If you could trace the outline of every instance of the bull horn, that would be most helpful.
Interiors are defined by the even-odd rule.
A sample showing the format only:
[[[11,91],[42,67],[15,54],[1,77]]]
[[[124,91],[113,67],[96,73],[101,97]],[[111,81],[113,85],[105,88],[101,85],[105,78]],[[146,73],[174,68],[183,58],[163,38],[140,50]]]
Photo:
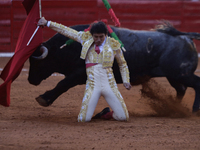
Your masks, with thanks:
[[[40,50],[42,53],[42,55],[37,57],[35,56],[31,56],[36,59],[41,60],[47,57],[48,54],[48,50],[45,46],[41,46]]]

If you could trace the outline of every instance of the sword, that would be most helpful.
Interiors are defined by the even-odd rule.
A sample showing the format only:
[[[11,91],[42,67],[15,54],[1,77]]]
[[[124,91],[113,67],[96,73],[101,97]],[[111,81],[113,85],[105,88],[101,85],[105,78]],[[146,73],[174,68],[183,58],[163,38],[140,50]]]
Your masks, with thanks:
[[[37,27],[29,40],[27,44],[27,46],[28,46],[37,32],[40,26],[37,26]],[[41,4],[41,0],[39,0],[39,7],[40,19],[42,17]]]

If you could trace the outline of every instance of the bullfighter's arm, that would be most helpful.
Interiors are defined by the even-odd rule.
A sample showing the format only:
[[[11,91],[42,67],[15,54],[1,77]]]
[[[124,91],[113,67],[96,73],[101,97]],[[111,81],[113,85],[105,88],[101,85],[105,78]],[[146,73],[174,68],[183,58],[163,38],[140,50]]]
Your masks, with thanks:
[[[127,64],[125,60],[122,52],[120,48],[119,50],[116,50],[116,54],[115,57],[119,66],[120,72],[122,77],[123,83],[130,83],[129,69],[128,68]]]
[[[61,24],[55,23],[57,22],[48,21],[47,26],[50,28],[63,35],[80,43],[82,43],[81,39],[80,38],[81,34],[80,36],[81,32],[79,32],[73,29],[68,27]]]

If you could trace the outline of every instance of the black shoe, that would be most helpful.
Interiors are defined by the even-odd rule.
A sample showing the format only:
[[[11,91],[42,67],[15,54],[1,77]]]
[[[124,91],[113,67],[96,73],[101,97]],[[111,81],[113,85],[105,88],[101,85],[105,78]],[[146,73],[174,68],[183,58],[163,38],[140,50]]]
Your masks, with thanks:
[[[107,108],[104,108],[101,112],[97,114],[93,117],[91,118],[94,119],[100,119],[101,117],[102,116],[109,112],[110,112],[110,108],[109,107],[105,107]]]

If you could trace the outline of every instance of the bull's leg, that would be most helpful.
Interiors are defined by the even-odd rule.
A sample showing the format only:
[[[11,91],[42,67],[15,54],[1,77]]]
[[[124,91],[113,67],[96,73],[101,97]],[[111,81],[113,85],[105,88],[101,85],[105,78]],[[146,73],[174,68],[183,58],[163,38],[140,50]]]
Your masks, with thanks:
[[[196,112],[200,110],[200,77],[197,76],[193,74],[194,75],[192,75],[188,77],[183,77],[179,79],[179,82],[184,84],[185,86],[194,88],[195,92],[195,98],[193,106],[193,112]]]
[[[184,86],[186,85],[179,83],[181,82],[177,82],[177,80],[167,77],[168,80],[172,87],[174,87],[177,93],[176,97],[179,101],[180,103],[185,94],[187,87],[188,86]],[[150,73],[150,76],[153,77],[165,77],[166,75],[162,70],[160,67],[155,67],[157,68],[152,69]]]
[[[65,92],[69,89],[77,85],[84,84],[86,83],[86,77],[87,79],[85,69],[82,69],[77,72],[74,72],[68,76],[64,79],[59,82],[54,89],[48,91],[36,98],[36,101],[42,106],[46,107],[52,104],[61,94]]]
[[[167,78],[171,86],[174,87],[177,93],[176,97],[179,102],[181,102],[185,94],[187,87],[184,85],[179,83],[175,80],[170,78]]]

